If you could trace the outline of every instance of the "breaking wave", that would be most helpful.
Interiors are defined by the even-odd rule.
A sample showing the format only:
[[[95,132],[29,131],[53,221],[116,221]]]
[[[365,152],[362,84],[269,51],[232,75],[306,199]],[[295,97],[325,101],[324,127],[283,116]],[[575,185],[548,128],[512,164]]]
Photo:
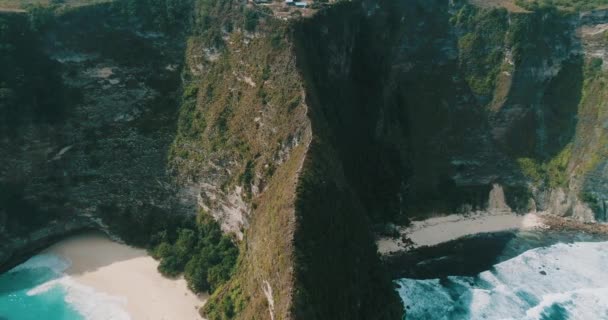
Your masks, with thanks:
[[[481,273],[474,277],[452,276],[442,279],[401,279],[396,281],[400,287],[398,291],[406,308],[408,319],[537,319],[547,320],[570,319],[608,319],[608,242],[577,242],[570,244],[559,243],[548,247],[529,250],[518,256],[495,265],[492,269]]]
[[[79,283],[63,272],[70,267],[70,262],[58,256],[51,254],[40,254],[0,276],[0,319],[22,319],[75,320],[79,319],[92,320],[129,320],[131,316],[124,310],[127,302],[125,298],[109,295]]]

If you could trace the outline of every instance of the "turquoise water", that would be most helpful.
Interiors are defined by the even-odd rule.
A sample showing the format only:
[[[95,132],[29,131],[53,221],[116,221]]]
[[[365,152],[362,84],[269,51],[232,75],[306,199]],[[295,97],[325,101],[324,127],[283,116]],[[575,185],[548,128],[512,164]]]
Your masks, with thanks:
[[[67,300],[68,293],[62,285],[52,282],[62,277],[62,272],[70,264],[53,255],[38,255],[27,262],[0,276],[0,320],[37,320],[41,319],[52,320],[77,320],[84,319]],[[43,290],[35,290],[44,285],[48,286]]]
[[[415,279],[405,278],[395,281],[399,286],[398,291],[408,312],[408,319],[481,320],[493,319],[552,320],[608,320],[608,242],[603,242],[582,242],[560,243],[528,250],[514,257],[496,264],[489,269],[474,276],[450,276],[438,279]]]

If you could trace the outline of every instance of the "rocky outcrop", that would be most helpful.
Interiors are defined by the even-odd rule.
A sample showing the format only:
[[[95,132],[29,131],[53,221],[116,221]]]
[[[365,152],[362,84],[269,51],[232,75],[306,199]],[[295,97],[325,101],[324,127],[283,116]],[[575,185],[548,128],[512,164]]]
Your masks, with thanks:
[[[548,212],[560,216],[573,217],[586,222],[595,221],[595,214],[585,203],[581,201],[577,195],[570,192],[567,195],[561,187],[550,191],[549,200]]]
[[[69,235],[86,230],[100,229],[100,226],[88,217],[77,217],[67,221],[54,221],[43,227],[24,236],[7,238],[0,246],[0,272],[4,272],[27,259],[33,254],[40,250]]]
[[[489,194],[488,199],[488,211],[493,212],[510,212],[511,209],[506,202],[504,191],[502,187],[498,184],[493,184],[492,189]]]
[[[403,224],[412,216],[440,212],[541,210],[586,221],[606,220],[606,116],[601,108],[604,95],[605,13],[567,14],[547,9],[514,12],[476,7],[461,1],[401,1],[367,0],[340,2],[302,19],[280,20],[263,7],[229,0],[196,1],[188,28],[161,32],[147,26],[145,17],[125,16],[120,7],[105,4],[64,11],[55,22],[36,37],[42,56],[54,62],[53,74],[66,94],[66,107],[58,121],[37,120],[29,109],[0,142],[0,190],[12,190],[0,209],[4,238],[15,240],[1,252],[5,258],[60,234],[91,225],[98,216],[124,239],[135,229],[152,234],[155,220],[148,215],[194,214],[199,208],[211,214],[241,245],[241,257],[233,279],[215,292],[205,310],[208,315],[228,314],[245,319],[271,316],[275,319],[398,319],[403,311],[379,262],[373,242],[375,227],[389,222]],[[14,227],[25,224],[13,213],[26,210],[41,221],[27,230]]]
[[[100,5],[69,10],[61,14],[43,32],[14,40],[19,45],[26,43],[40,51],[38,59],[47,59],[55,68],[39,72],[54,72],[64,92],[53,92],[55,96],[70,95],[62,101],[64,112],[50,110],[59,115],[56,121],[39,120],[35,112],[24,108],[0,141],[0,188],[4,196],[11,194],[0,207],[0,217],[5,211],[8,227],[2,236],[9,239],[38,230],[24,230],[35,222],[27,215],[34,211],[59,225],[64,222],[71,226],[73,218],[86,224],[87,217],[97,217],[118,212],[160,211],[191,214],[196,212],[196,196],[187,193],[170,178],[167,162],[167,151],[174,137],[174,120],[177,110],[176,98],[180,87],[180,70],[185,46],[179,34],[168,35],[149,31],[136,27],[109,5]],[[49,235],[54,237],[76,229],[67,227],[48,230]],[[20,245],[28,247],[28,241],[13,242],[16,251]],[[28,18],[24,15],[15,17],[14,25]],[[10,222],[25,217],[20,224]],[[48,110],[56,106],[41,105]],[[26,65],[33,61],[18,61]],[[36,90],[29,95],[36,97]]]

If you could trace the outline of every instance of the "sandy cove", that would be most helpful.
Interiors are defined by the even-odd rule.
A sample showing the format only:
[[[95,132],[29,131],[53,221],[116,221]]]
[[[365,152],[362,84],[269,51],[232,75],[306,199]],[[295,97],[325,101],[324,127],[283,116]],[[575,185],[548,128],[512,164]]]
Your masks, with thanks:
[[[162,276],[157,270],[158,262],[148,255],[145,250],[135,248],[112,241],[106,236],[100,233],[88,233],[66,239],[50,247],[44,252],[59,256],[71,262],[71,266],[65,271],[73,280],[83,285],[91,287],[100,292],[126,299],[126,303],[124,307],[132,319],[137,320],[181,320],[202,319],[198,313],[198,308],[204,304],[206,299],[196,295],[189,290],[184,279],[169,279]]]
[[[574,230],[594,234],[608,234],[608,224],[590,223],[581,222],[570,218],[557,216],[544,212],[538,212],[523,214],[504,212],[477,212],[469,214],[453,214],[446,216],[434,217],[418,221],[413,221],[410,226],[398,228],[400,237],[382,237],[376,240],[378,251],[382,256],[410,250],[425,246],[433,246],[463,237],[475,234],[517,230],[532,230],[536,229],[551,230]]]
[[[413,221],[410,226],[397,229],[401,237],[382,237],[377,240],[378,252],[383,255],[409,250],[424,246],[432,246],[470,235],[481,233],[497,232],[511,230],[527,230],[547,227],[543,221],[541,214],[531,213],[520,215],[510,212],[497,212],[493,213],[485,212],[478,212],[465,215],[461,214],[452,214],[447,216],[435,217],[418,221]]]

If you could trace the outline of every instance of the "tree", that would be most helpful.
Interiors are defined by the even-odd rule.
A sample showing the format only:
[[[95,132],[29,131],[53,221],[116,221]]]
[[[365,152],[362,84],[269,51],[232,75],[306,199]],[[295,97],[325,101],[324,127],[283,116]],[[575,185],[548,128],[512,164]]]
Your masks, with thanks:
[[[190,289],[196,292],[210,291],[209,281],[207,281],[208,265],[200,256],[196,255],[190,260],[186,266],[184,276],[187,282]]]

